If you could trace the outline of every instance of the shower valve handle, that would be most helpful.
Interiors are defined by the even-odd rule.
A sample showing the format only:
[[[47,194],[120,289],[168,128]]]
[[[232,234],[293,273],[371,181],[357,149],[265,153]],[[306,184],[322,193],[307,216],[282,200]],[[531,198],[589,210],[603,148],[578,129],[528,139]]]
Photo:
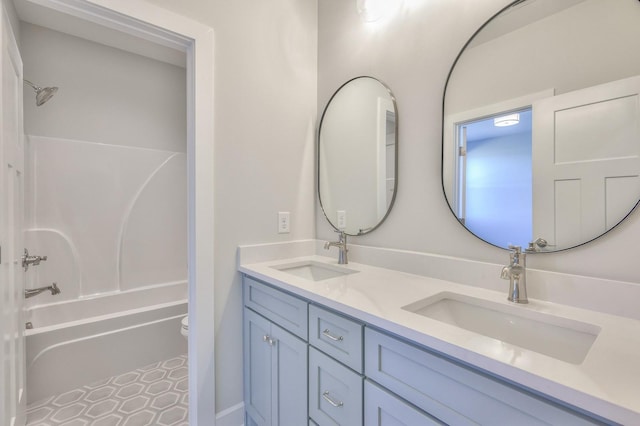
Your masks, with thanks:
[[[41,261],[45,261],[47,260],[47,256],[35,256],[29,255],[29,251],[25,248],[24,250],[24,254],[22,258],[22,266],[26,272],[31,265],[35,266],[39,265]]]

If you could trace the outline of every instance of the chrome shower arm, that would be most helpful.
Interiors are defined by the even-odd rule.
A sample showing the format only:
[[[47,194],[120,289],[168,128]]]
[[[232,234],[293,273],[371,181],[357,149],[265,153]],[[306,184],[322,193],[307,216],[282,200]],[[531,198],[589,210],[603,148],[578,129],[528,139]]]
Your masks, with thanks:
[[[23,79],[23,82],[30,86],[35,90],[37,91],[41,89],[41,88],[33,84],[33,83],[26,79]]]

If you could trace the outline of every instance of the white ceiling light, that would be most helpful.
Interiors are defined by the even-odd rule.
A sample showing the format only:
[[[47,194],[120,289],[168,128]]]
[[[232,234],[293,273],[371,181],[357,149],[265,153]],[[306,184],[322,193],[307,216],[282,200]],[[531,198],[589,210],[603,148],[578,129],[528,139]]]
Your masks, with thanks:
[[[520,116],[519,113],[513,113],[515,114],[511,114],[499,117],[494,118],[494,126],[499,127],[504,127],[511,126],[519,124],[520,120]]]

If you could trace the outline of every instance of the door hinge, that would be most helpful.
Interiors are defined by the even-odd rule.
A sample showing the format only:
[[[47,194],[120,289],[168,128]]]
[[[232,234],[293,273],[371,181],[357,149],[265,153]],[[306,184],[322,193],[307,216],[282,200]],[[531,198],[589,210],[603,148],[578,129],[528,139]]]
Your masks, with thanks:
[[[466,147],[459,147],[459,150],[458,155],[461,156],[466,156],[467,152]]]

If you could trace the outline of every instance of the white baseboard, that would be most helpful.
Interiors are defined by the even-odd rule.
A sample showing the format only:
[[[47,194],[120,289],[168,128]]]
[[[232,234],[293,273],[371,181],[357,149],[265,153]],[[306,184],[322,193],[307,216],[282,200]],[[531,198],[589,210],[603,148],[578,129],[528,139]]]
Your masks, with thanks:
[[[216,414],[216,426],[244,426],[244,403],[242,402],[220,412]]]

